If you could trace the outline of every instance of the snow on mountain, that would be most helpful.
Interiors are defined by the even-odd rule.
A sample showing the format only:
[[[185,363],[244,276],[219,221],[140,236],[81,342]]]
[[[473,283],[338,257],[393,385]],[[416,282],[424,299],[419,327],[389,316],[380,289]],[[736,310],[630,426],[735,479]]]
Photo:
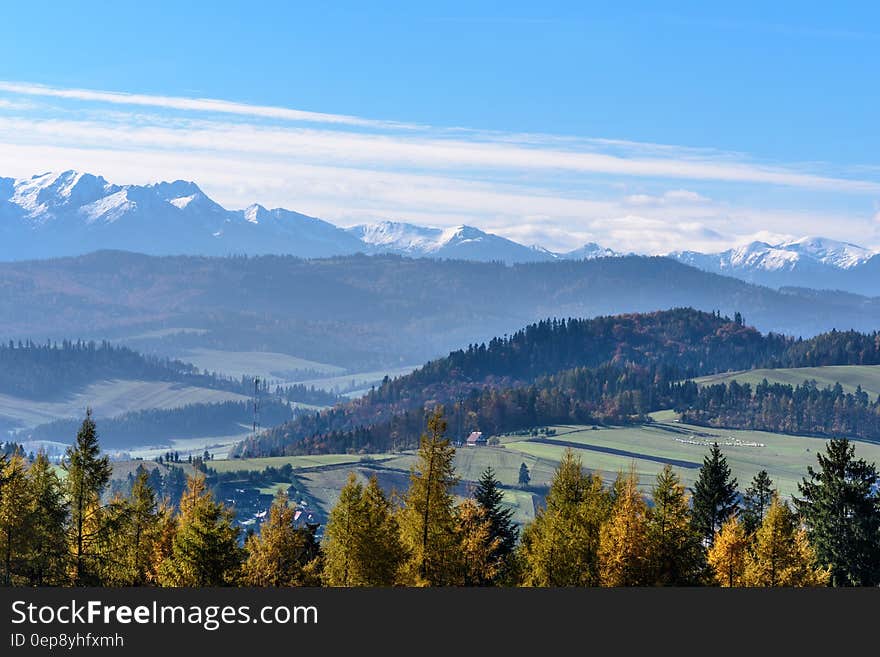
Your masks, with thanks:
[[[120,249],[156,255],[179,254],[217,255],[238,254],[286,254],[309,258],[366,253],[392,253],[407,256],[513,263],[614,257],[622,254],[591,242],[569,252],[556,253],[536,245],[530,247],[467,225],[444,228],[427,227],[403,222],[383,221],[344,229],[321,219],[281,208],[269,209],[256,204],[242,210],[227,210],[204,193],[195,182],[181,180],[144,185],[115,185],[98,176],[73,170],[18,179],[0,177],[0,261],[75,255],[102,249]],[[790,286],[839,289],[877,295],[880,255],[857,245],[821,237],[810,236],[777,244],[755,242],[713,254],[682,250],[668,256],[703,270],[775,287]]]
[[[614,257],[623,255],[611,249],[603,247],[594,242],[589,242],[579,248],[561,255],[562,258],[573,260],[588,260],[603,257]]]
[[[387,252],[416,257],[427,257],[484,261],[500,261],[508,263],[544,261],[555,259],[556,255],[545,250],[525,246],[508,239],[465,225],[446,228],[431,228],[400,222],[383,221],[372,224],[354,226],[347,231],[370,247],[373,252]]]

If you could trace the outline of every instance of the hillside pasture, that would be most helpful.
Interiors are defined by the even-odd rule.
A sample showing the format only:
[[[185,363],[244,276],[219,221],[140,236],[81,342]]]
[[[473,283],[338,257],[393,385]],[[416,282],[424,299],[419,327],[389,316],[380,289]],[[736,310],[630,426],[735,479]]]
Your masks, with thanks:
[[[731,372],[701,377],[694,380],[701,385],[708,385],[736,381],[741,384],[749,383],[754,387],[765,379],[771,383],[779,383],[795,386],[803,384],[807,380],[814,380],[821,389],[839,382],[846,392],[854,393],[858,385],[873,398],[880,396],[880,365],[853,365],[851,366],[835,366],[752,370],[739,372]]]

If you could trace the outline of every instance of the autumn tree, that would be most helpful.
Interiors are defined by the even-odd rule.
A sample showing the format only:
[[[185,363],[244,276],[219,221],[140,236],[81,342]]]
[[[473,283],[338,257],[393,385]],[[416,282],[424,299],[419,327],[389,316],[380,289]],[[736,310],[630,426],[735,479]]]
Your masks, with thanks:
[[[62,468],[67,472],[65,481],[70,511],[70,526],[69,531],[73,572],[72,577],[74,585],[96,584],[96,556],[93,549],[101,539],[105,529],[102,518],[101,496],[111,477],[111,467],[107,456],[100,456],[100,452],[95,423],[92,418],[91,409],[88,409],[74,444],[67,449]]]
[[[747,553],[746,562],[745,582],[748,586],[789,587],[823,586],[828,582],[829,572],[818,565],[815,552],[808,540],[806,531],[799,527],[795,515],[786,503],[779,500],[775,495],[761,525],[755,533],[753,549]]]
[[[610,517],[601,527],[599,553],[600,582],[604,586],[634,586],[649,584],[650,570],[648,560],[648,535],[647,506],[637,486],[638,482],[636,472],[632,468],[627,475],[620,474],[618,478],[617,491]]]
[[[181,499],[177,528],[172,541],[170,556],[162,562],[159,573],[160,583],[165,586],[190,587],[226,586],[236,583],[241,569],[242,551],[238,544],[238,530],[233,524],[233,513],[221,503],[216,502],[206,487],[204,476],[189,477],[187,488]]]
[[[568,448],[557,468],[546,497],[546,505],[537,512],[534,521],[524,528],[519,553],[523,574],[523,583],[528,586],[597,586],[599,582],[599,555],[600,529],[611,512],[611,496],[603,486],[601,477],[597,474],[585,474],[579,457]]]
[[[366,486],[361,485],[352,473],[329,517],[323,542],[324,558],[323,580],[330,586],[389,586],[394,584],[405,556],[398,525],[391,505],[375,477],[371,477]]]
[[[68,510],[61,482],[45,453],[41,451],[37,455],[27,472],[28,484],[30,491],[26,513],[29,527],[29,547],[26,560],[26,574],[28,583],[33,586],[58,585],[65,583],[65,573],[67,554],[67,544],[65,536],[65,526]]]
[[[741,514],[744,528],[747,534],[753,534],[763,521],[766,512],[770,505],[774,492],[773,483],[766,470],[760,470],[755,476],[743,496]]]
[[[446,424],[440,407],[428,419],[427,433],[422,436],[416,464],[411,471],[410,482],[399,517],[402,542],[409,556],[402,573],[406,583],[414,585],[449,585],[454,578],[457,545],[456,528],[452,491],[458,480],[454,470],[454,449],[445,437]]]
[[[847,439],[835,439],[827,442],[825,454],[817,454],[819,469],[808,467],[808,474],[798,486],[801,498],[794,501],[803,519],[820,563],[829,566],[831,584],[835,586],[875,585],[880,583],[880,495],[878,491],[878,473],[875,465],[855,457],[854,447]]]
[[[693,490],[693,500],[692,517],[694,525],[706,545],[711,545],[716,533],[727,519],[737,511],[737,480],[731,477],[731,470],[717,443],[714,443],[709,455],[705,457]]]
[[[691,522],[688,496],[677,474],[667,464],[657,476],[652,492],[653,506],[647,511],[647,539],[648,583],[659,585],[690,585],[698,583],[704,563],[700,539]]]
[[[707,559],[715,582],[723,587],[739,587],[745,585],[746,560],[750,544],[749,536],[746,531],[743,523],[735,516],[730,516],[721,527],[708,551]]]
[[[149,581],[155,542],[160,539],[161,520],[158,500],[155,492],[148,482],[149,475],[143,467],[139,465],[130,495],[123,505],[123,515],[119,527],[121,538],[117,541],[118,553],[116,557],[120,562],[120,583],[127,586],[143,586]]]
[[[19,453],[13,453],[0,470],[0,484],[2,484],[2,497],[0,497],[0,560],[2,560],[2,583],[7,586],[22,583],[19,575],[25,568],[25,560],[29,544],[32,539],[30,521],[28,514],[31,492],[28,484],[24,459]]]
[[[491,584],[500,574],[503,564],[498,555],[502,539],[494,534],[492,520],[485,508],[472,499],[467,499],[458,506],[455,511],[457,543],[457,557],[458,573],[453,583],[460,586],[482,586]]]

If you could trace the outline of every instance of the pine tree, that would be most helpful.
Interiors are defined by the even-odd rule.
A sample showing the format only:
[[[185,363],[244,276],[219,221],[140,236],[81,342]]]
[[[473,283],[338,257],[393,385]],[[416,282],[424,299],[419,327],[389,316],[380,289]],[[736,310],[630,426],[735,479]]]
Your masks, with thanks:
[[[58,585],[65,583],[65,573],[67,553],[67,544],[65,536],[65,526],[68,510],[61,483],[45,453],[41,451],[36,456],[27,473],[30,492],[27,514],[30,532],[27,559],[27,575],[28,583],[33,586]]]
[[[2,474],[2,498],[0,498],[0,558],[2,562],[2,583],[7,586],[22,583],[20,575],[25,569],[25,559],[31,537],[31,524],[27,513],[31,504],[30,495],[31,491],[28,485],[24,460],[18,453],[14,453],[6,462]]]
[[[100,452],[95,423],[92,419],[91,409],[88,409],[73,446],[68,448],[62,466],[67,474],[65,481],[70,508],[70,541],[72,553],[73,583],[77,585],[97,583],[94,572],[97,566],[93,549],[105,530],[101,520],[101,496],[111,477],[111,467],[107,456],[99,456]]]
[[[761,525],[755,534],[753,550],[747,553],[745,581],[748,586],[781,587],[796,587],[823,586],[829,581],[829,571],[818,566],[815,552],[808,540],[806,531],[798,527],[796,517],[786,503],[780,501],[775,495]]]
[[[518,477],[518,482],[519,486],[524,488],[529,485],[531,479],[529,470],[525,462],[523,462],[520,467]]]
[[[716,533],[727,519],[737,511],[737,480],[731,477],[731,470],[716,442],[712,448],[709,455],[705,458],[693,490],[693,503],[692,516],[695,528],[701,536],[706,545],[711,545]]]
[[[400,532],[390,504],[375,477],[371,477],[365,488],[357,482],[353,473],[340,493],[339,500],[331,512],[325,532],[323,579],[330,586],[389,586],[394,584],[405,556],[400,539]]]
[[[203,587],[232,585],[237,581],[241,568],[243,553],[238,544],[238,529],[233,526],[233,513],[220,503],[216,502],[206,488],[204,477],[196,476],[188,479],[188,487],[181,499],[177,530],[173,538],[170,556],[162,562],[159,573],[161,585],[179,587]]]
[[[456,560],[456,545],[455,522],[452,490],[458,481],[453,466],[454,449],[445,437],[446,425],[441,409],[437,408],[428,421],[428,433],[422,436],[417,463],[411,472],[409,489],[406,494],[399,521],[402,541],[409,557],[403,573],[407,584],[433,586],[450,584],[455,576]]]
[[[736,516],[730,516],[716,535],[713,544],[708,551],[707,559],[715,580],[721,587],[740,587],[745,585],[746,559],[750,545],[749,537],[744,526]]]
[[[600,529],[610,514],[612,505],[611,496],[603,486],[601,477],[596,474],[589,475],[584,473],[580,458],[571,450],[567,449],[556,471],[546,498],[546,506],[538,511],[533,522],[524,528],[519,554],[523,575],[523,585],[544,587],[559,586],[597,586],[599,582],[599,555]]]
[[[490,534],[493,541],[497,541],[497,546],[491,556],[491,560],[496,561],[500,571],[514,550],[518,539],[518,529],[512,521],[513,509],[502,507],[503,493],[500,487],[500,483],[495,476],[494,470],[489,466],[482,474],[473,495],[477,503],[484,511],[490,523]]]
[[[637,487],[638,480],[633,468],[627,475],[620,474],[618,478],[617,494],[609,519],[601,526],[599,553],[600,581],[602,585],[615,587],[645,585],[649,583],[647,506]]]
[[[746,533],[750,534],[754,533],[763,521],[764,516],[772,500],[774,492],[773,483],[766,470],[762,470],[754,476],[751,484],[746,490],[743,498],[742,509],[740,513]]]
[[[692,527],[688,497],[679,477],[667,464],[658,475],[652,491],[653,506],[647,512],[647,548],[650,577],[649,583],[660,585],[690,585],[698,583],[703,567],[703,556],[699,536]]]
[[[830,581],[833,586],[876,585],[880,582],[880,494],[878,490],[878,473],[875,465],[855,457],[854,447],[847,439],[837,439],[827,442],[825,454],[817,454],[819,470],[808,467],[808,474],[798,486],[802,498],[794,501],[805,523],[810,539],[816,550],[819,561],[830,568]]]

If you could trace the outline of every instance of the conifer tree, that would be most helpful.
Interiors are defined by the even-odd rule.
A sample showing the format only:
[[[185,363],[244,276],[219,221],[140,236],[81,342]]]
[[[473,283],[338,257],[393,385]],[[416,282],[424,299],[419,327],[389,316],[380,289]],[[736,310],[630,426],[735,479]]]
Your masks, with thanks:
[[[835,586],[876,585],[880,582],[880,494],[878,490],[878,473],[875,465],[855,457],[854,447],[847,439],[835,439],[827,442],[825,454],[817,454],[819,469],[808,467],[808,474],[798,486],[801,498],[794,501],[802,517],[820,562],[830,568],[830,583]]]
[[[599,474],[585,474],[579,457],[572,450],[567,449],[556,471],[546,498],[546,506],[538,511],[533,522],[524,528],[519,554],[523,575],[523,583],[528,586],[597,586],[599,582],[599,555],[600,529],[610,514],[612,505],[610,493],[604,489]]]
[[[161,585],[177,587],[194,587],[225,586],[235,584],[240,573],[243,553],[238,544],[238,529],[233,526],[233,513],[222,504],[215,501],[206,486],[204,477],[195,476],[188,479],[188,486],[181,500],[177,529],[172,542],[170,556],[162,562],[159,573]]]
[[[458,480],[454,470],[454,449],[445,437],[446,423],[443,417],[442,408],[438,408],[428,420],[428,432],[422,436],[417,463],[410,474],[410,483],[400,514],[401,539],[409,557],[403,573],[406,583],[416,585],[445,585],[453,583],[456,572],[457,546],[456,527],[452,491]]]
[[[493,469],[490,465],[482,474],[473,495],[477,503],[484,511],[490,523],[490,534],[493,541],[497,540],[497,546],[489,557],[494,561],[498,561],[499,571],[504,563],[513,552],[518,539],[518,529],[512,521],[513,510],[502,506],[503,494]]]
[[[746,556],[745,583],[750,586],[779,587],[797,587],[820,586],[827,584],[829,577],[829,570],[819,567],[814,550],[808,540],[806,531],[798,527],[796,516],[787,505],[775,495],[761,526],[755,533],[753,549]]]
[[[708,551],[707,559],[712,572],[714,581],[722,587],[740,587],[745,585],[746,559],[750,545],[749,537],[742,522],[735,516],[730,516],[716,535],[713,544]]]
[[[459,575],[454,583],[461,586],[484,586],[492,583],[501,572],[502,562],[496,557],[502,538],[493,535],[492,521],[485,509],[472,499],[467,499],[456,508],[456,528],[458,540]]]
[[[149,580],[155,541],[159,540],[160,518],[156,494],[148,482],[149,475],[144,468],[139,467],[128,499],[125,505],[125,517],[121,527],[123,535],[120,545],[120,557],[123,565],[122,580],[125,586],[141,586],[146,584]]]
[[[339,501],[331,512],[325,532],[323,579],[329,586],[389,586],[395,583],[405,555],[401,542],[399,528],[390,503],[375,478],[371,477],[365,488],[359,484],[353,474],[340,494]]]
[[[65,583],[65,573],[67,553],[67,544],[65,536],[65,524],[68,513],[67,505],[61,483],[45,453],[41,451],[36,456],[27,473],[30,492],[27,514],[30,531],[27,559],[27,573],[28,583],[33,586],[58,585]]]
[[[638,480],[635,472],[632,468],[627,475],[619,474],[618,492],[609,519],[601,526],[599,553],[600,581],[603,586],[636,586],[649,584],[647,506],[637,487]]]
[[[773,483],[766,470],[762,470],[755,475],[750,486],[746,489],[743,499],[741,514],[743,525],[747,534],[753,534],[763,521],[764,516],[771,503],[774,492]]]
[[[22,583],[20,575],[25,568],[25,559],[31,536],[31,524],[27,513],[30,505],[30,494],[23,457],[17,453],[13,453],[6,463],[0,477],[2,477],[2,498],[0,498],[0,560],[2,560],[2,577],[0,581],[7,586]]]
[[[690,585],[698,583],[703,566],[703,556],[699,537],[691,522],[688,496],[677,474],[667,464],[658,475],[652,491],[653,506],[647,512],[647,548],[650,578],[649,583],[660,585]]]
[[[731,477],[731,469],[716,442],[705,458],[693,490],[693,501],[692,516],[695,528],[699,533],[706,545],[711,545],[716,533],[727,519],[737,511],[737,480]]]
[[[72,577],[74,585],[96,584],[95,571],[97,566],[93,549],[105,530],[101,520],[101,496],[111,477],[111,469],[108,457],[100,455],[96,426],[89,409],[73,444],[68,448],[62,466],[67,474],[65,482],[70,508],[70,537],[72,568]]]
[[[520,487],[525,487],[529,485],[531,479],[529,470],[525,462],[523,462],[520,467],[518,475],[518,483]]]

